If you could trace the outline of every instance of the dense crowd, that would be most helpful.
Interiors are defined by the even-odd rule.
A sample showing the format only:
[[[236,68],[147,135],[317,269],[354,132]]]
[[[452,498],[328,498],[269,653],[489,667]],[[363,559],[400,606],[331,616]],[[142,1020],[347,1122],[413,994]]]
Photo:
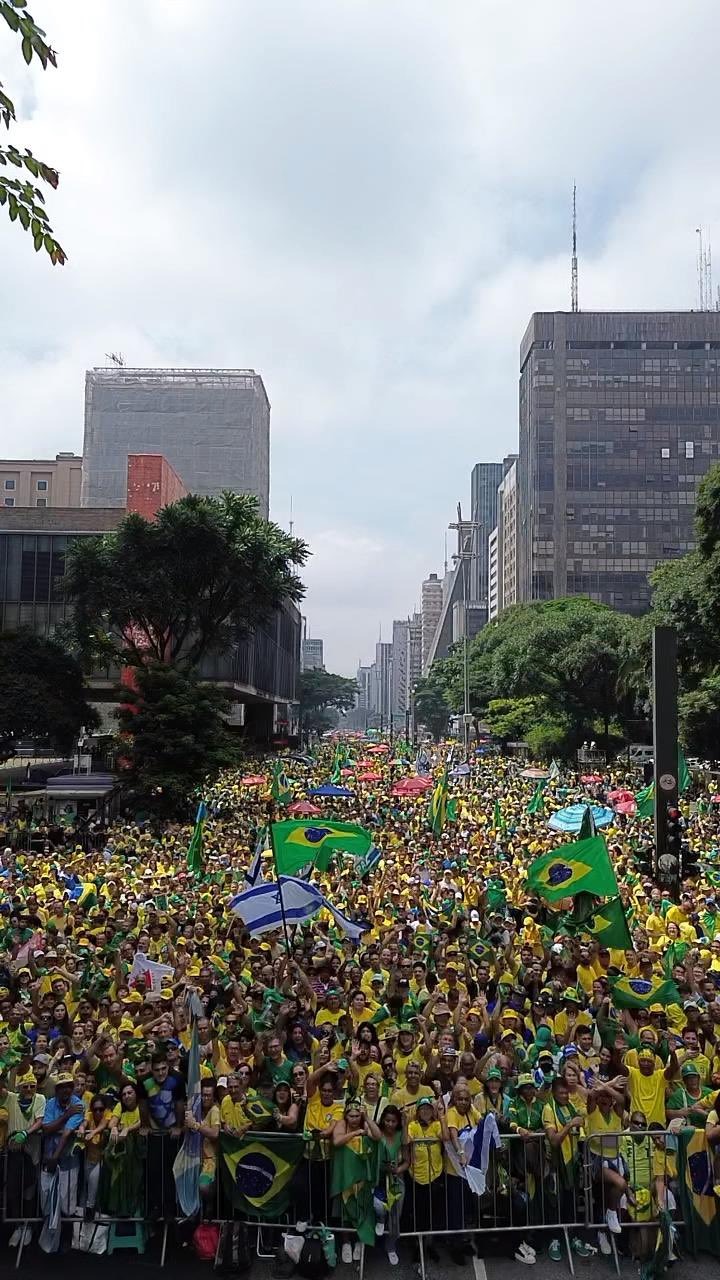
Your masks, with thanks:
[[[593,1237],[604,1253],[628,1223],[642,1224],[675,1205],[674,1129],[706,1126],[711,1144],[720,1143],[720,916],[714,887],[720,820],[707,794],[685,804],[686,836],[702,867],[674,902],[652,881],[649,822],[619,815],[605,832],[632,937],[632,949],[608,949],[574,924],[571,900],[550,906],[527,889],[527,865],[562,839],[547,827],[550,812],[587,795],[576,773],[562,772],[544,788],[544,811],[527,812],[534,786],[515,763],[498,755],[479,756],[451,789],[458,815],[438,836],[428,829],[428,796],[393,797],[392,786],[415,765],[391,761],[389,754],[372,756],[379,781],[355,783],[347,770],[348,799],[317,801],[322,813],[369,828],[383,856],[376,869],[360,877],[351,857],[338,855],[316,878],[330,902],[365,929],[359,941],[350,939],[327,911],[291,930],[289,954],[281,929],[252,938],[228,903],[240,890],[272,805],[266,785],[243,786],[240,773],[226,773],[208,788],[202,874],[187,869],[191,825],[122,816],[79,844],[72,829],[32,824],[15,796],[5,812],[0,911],[0,1146],[5,1154],[3,1206],[17,1245],[38,1192],[44,1192],[44,1248],[58,1247],[57,1211],[126,1213],[177,1214],[172,1164],[185,1129],[202,1135],[201,1195],[207,1207],[222,1197],[220,1137],[275,1132],[305,1136],[305,1154],[291,1182],[291,1210],[300,1225],[332,1218],[332,1164],[339,1151],[373,1152],[370,1193],[374,1238],[394,1266],[405,1225],[444,1239],[455,1262],[467,1257],[480,1201],[467,1190],[463,1134],[493,1116],[504,1150],[487,1191],[528,1229],[515,1257],[530,1266],[542,1244],[534,1223],[575,1221],[579,1158],[587,1159],[602,1208]],[[618,1008],[613,998],[613,978],[673,978],[677,998],[642,1008]],[[187,1106],[191,991],[203,1007],[197,1025],[202,1083],[200,1117]],[[286,763],[296,799],[329,775],[332,751],[320,747],[314,764]],[[620,768],[593,785],[593,799],[639,780]],[[158,991],[134,962],[137,952],[168,969]],[[627,1246],[637,1254],[654,1247],[646,1231],[634,1231]],[[576,1233],[571,1244],[580,1257],[593,1251],[590,1233]],[[340,1234],[343,1261],[352,1261],[355,1236]],[[428,752],[436,776],[445,766],[446,749]],[[560,1237],[550,1235],[550,1257],[560,1257]],[[272,855],[264,854],[263,875],[273,878]],[[250,765],[269,779],[267,761]]]

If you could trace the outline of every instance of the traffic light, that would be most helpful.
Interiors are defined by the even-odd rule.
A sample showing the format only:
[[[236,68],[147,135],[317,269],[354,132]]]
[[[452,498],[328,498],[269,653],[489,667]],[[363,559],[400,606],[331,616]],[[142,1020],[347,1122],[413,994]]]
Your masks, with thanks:
[[[682,837],[681,818],[680,813],[676,806],[668,804],[667,808],[666,831],[666,847],[667,853],[675,858],[680,865],[682,846]]]

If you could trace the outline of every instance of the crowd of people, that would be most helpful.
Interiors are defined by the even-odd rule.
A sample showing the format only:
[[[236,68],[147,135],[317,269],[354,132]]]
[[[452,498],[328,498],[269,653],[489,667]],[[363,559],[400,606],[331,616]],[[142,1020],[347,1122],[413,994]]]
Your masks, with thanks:
[[[720,1147],[720,917],[715,889],[720,817],[706,792],[685,801],[686,837],[701,865],[674,902],[652,878],[649,821],[619,814],[605,832],[632,938],[632,949],[606,948],[572,921],[572,901],[549,905],[527,888],[527,865],[562,839],[547,826],[551,812],[588,794],[575,771],[560,771],[545,787],[542,807],[529,804],[535,786],[502,754],[473,754],[470,771],[451,785],[458,814],[436,835],[428,824],[428,796],[394,797],[393,784],[416,764],[373,753],[374,782],[353,782],[368,744],[355,742],[344,778],[350,797],[317,801],[322,813],[369,828],[383,856],[373,871],[359,876],[352,856],[338,855],[315,878],[331,903],[364,929],[359,939],[348,937],[327,910],[290,931],[290,950],[281,929],[251,937],[229,902],[242,888],[262,827],[272,815],[267,760],[248,763],[268,784],[243,785],[241,772],[227,772],[209,785],[201,874],[186,865],[192,825],[121,816],[78,844],[73,830],[32,822],[14,796],[0,820],[4,850],[0,878],[0,1143],[3,1154],[3,1210],[10,1244],[29,1243],[40,1203],[43,1248],[60,1247],[63,1216],[98,1214],[178,1217],[173,1163],[185,1131],[202,1136],[201,1198],[208,1216],[232,1215],[232,1196],[222,1175],[222,1139],[261,1132],[304,1137],[304,1154],[289,1185],[289,1213],[301,1232],[316,1222],[336,1224],[344,1263],[372,1240],[395,1266],[404,1232],[425,1232],[431,1255],[440,1246],[459,1264],[478,1246],[477,1226],[517,1226],[511,1246],[519,1263],[531,1266],[542,1248],[559,1259],[562,1236],[547,1224],[572,1224],[572,1249],[581,1257],[619,1244],[641,1258],[655,1247],[655,1223],[662,1211],[672,1215],[677,1196],[676,1130],[705,1127],[711,1145]],[[615,1007],[613,979],[673,979],[674,1000],[631,1009]],[[333,749],[320,747],[311,763],[285,762],[296,800],[329,776]],[[346,1147],[365,1160],[365,1184],[352,1199],[339,1193],[333,1167]],[[187,1100],[192,992],[199,999],[200,1113]],[[466,1134],[487,1129],[481,1195],[464,1176],[469,1161]],[[594,785],[594,800],[639,780],[619,766]],[[138,953],[166,969],[158,991],[134,962]],[[593,1207],[580,1206],[579,1162],[590,1170]],[[447,747],[428,749],[428,767],[438,776],[447,765]],[[363,1195],[372,1220],[370,1240],[358,1230]],[[272,854],[264,854],[263,875],[273,879]]]

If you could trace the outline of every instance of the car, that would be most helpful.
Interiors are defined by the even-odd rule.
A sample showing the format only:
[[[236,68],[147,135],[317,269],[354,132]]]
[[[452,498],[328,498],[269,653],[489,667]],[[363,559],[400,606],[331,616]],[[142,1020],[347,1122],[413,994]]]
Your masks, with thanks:
[[[629,744],[619,752],[616,758],[619,763],[627,763],[637,765],[641,765],[654,760],[654,746],[651,744]]]

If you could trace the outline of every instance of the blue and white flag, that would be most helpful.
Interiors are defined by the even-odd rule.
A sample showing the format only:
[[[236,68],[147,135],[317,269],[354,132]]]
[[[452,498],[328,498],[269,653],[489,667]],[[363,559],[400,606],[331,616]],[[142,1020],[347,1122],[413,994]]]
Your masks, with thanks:
[[[424,749],[420,749],[417,754],[415,763],[416,773],[419,776],[426,776],[430,771],[430,761]]]
[[[254,887],[258,882],[263,883],[264,879],[262,872],[262,854],[270,848],[270,839],[267,824],[263,824],[258,830],[253,858],[245,874],[244,880],[247,887]]]
[[[304,922],[325,907],[329,910],[340,927],[351,937],[359,937],[365,927],[356,924],[339,912],[323,895],[317,886],[297,878],[282,876],[278,881],[266,882],[234,896],[229,903],[230,909],[243,920],[251,936],[258,936],[282,927],[283,909],[287,923],[293,925]]]

